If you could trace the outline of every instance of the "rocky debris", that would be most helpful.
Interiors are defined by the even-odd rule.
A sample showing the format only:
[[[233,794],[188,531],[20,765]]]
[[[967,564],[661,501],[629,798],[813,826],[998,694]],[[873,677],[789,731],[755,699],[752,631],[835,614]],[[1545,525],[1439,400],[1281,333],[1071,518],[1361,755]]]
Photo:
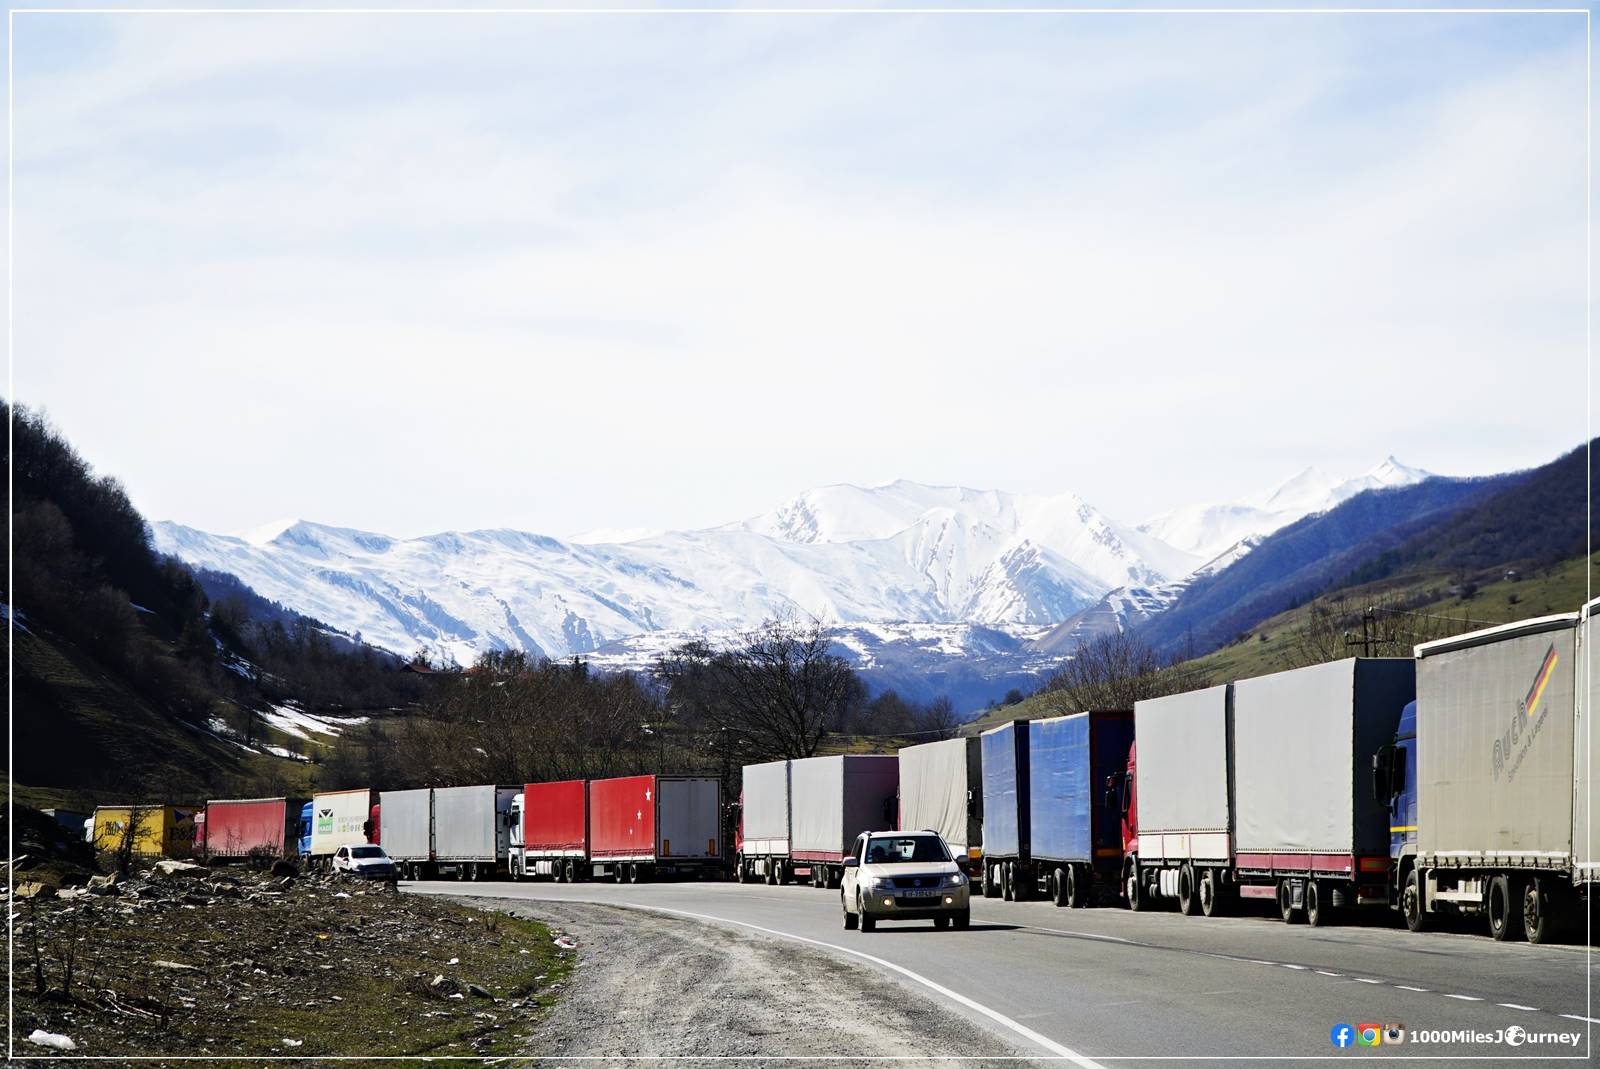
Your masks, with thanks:
[[[31,881],[27,881],[16,886],[12,895],[19,900],[37,899],[42,900],[54,897],[57,892],[50,885]]]
[[[223,1059],[283,1053],[289,1037],[304,1043],[295,1055],[378,1053],[505,1054],[515,1030],[529,1031],[548,1004],[546,970],[559,961],[543,930],[507,930],[506,922],[427,896],[396,895],[386,885],[344,882],[318,873],[290,880],[243,867],[209,873],[204,880],[151,869],[127,877],[90,879],[78,895],[33,901],[16,913],[15,1034],[19,1042],[33,1029],[73,1036],[80,1054],[110,1056],[153,1053]],[[61,946],[75,946],[74,986],[65,992]],[[356,1036],[350,1032],[350,1005],[361,1007],[355,1018],[377,1031]],[[495,1009],[493,1019],[477,1019],[463,1002],[471,995],[473,1009]],[[40,948],[44,991],[38,991],[33,946]],[[182,862],[164,867],[182,874]]]

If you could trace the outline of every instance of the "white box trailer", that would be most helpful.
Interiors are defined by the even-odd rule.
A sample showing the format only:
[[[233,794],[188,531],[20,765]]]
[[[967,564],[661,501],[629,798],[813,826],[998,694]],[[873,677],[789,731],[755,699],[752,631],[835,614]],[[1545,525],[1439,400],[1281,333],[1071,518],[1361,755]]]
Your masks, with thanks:
[[[1432,913],[1483,913],[1495,939],[1543,942],[1572,925],[1596,875],[1592,776],[1596,740],[1587,716],[1596,710],[1597,687],[1585,668],[1597,635],[1593,618],[1598,602],[1581,611],[1521,621],[1417,646],[1418,680],[1414,738],[1399,738],[1375,764],[1378,791],[1398,814],[1414,802],[1415,830],[1392,825],[1395,840],[1391,894],[1411,929],[1421,930]],[[1415,763],[1415,784],[1406,782],[1405,769]],[[1414,745],[1414,763],[1403,751]]]
[[[368,843],[372,832],[371,810],[376,798],[376,792],[366,788],[313,794],[311,802],[312,808],[309,857],[313,866],[324,867],[338,847]]]
[[[740,821],[741,838],[735,872],[739,883],[762,878],[770,883],[787,882],[791,831],[790,788],[790,760],[780,760],[743,767]]]
[[[1233,685],[1223,685],[1134,703],[1136,741],[1132,777],[1136,802],[1137,835],[1126,846],[1122,872],[1125,886],[1131,878],[1144,895],[1177,898],[1185,866],[1189,866],[1191,881],[1203,869],[1226,869],[1232,865],[1233,803],[1231,728]],[[1137,895],[1129,900],[1141,904]]]
[[[844,860],[861,831],[893,830],[897,822],[895,814],[899,759],[893,755],[841,755],[794,760],[790,763],[791,861],[809,868],[814,887],[837,887],[842,880]]]
[[[981,740],[975,736],[927,743],[901,748],[899,752],[899,825],[902,830],[932,830],[938,832],[956,856],[967,858],[972,865],[982,864],[982,793]]]
[[[433,790],[429,788],[379,792],[378,842],[408,880],[432,874],[434,857],[433,816]]]
[[[474,880],[503,870],[510,843],[513,803],[521,791],[521,787],[504,787],[492,785],[437,788],[433,792],[434,859],[438,869],[455,873],[459,878]]]

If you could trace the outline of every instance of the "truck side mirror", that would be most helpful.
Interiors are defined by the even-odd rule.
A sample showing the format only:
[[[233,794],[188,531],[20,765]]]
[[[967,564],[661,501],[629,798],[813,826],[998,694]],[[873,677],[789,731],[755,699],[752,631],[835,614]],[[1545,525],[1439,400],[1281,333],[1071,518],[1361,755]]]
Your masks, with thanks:
[[[1380,803],[1387,805],[1395,793],[1392,787],[1392,764],[1394,749],[1393,745],[1384,745],[1372,757],[1373,781],[1373,798]]]

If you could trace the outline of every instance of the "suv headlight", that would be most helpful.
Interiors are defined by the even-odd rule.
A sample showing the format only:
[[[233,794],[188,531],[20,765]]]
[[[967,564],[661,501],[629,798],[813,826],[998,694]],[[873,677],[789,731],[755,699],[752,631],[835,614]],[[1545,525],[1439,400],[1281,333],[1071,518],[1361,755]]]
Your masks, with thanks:
[[[963,885],[967,882],[965,876],[958,872],[945,875],[941,886],[948,887],[958,887]]]

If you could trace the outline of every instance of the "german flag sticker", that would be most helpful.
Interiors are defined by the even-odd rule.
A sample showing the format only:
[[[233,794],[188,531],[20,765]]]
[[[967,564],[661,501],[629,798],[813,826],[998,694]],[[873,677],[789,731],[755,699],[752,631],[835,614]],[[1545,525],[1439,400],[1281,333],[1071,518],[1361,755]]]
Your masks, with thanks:
[[[1524,701],[1524,708],[1527,716],[1533,716],[1559,660],[1553,643],[1547,651],[1537,676]]]

